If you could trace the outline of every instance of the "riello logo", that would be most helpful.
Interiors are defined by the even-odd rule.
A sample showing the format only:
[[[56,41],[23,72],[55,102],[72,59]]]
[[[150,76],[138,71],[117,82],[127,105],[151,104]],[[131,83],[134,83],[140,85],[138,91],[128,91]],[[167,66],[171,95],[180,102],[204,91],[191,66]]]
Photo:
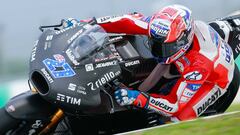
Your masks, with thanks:
[[[117,71],[117,73],[111,72],[105,74],[95,82],[90,82],[86,85],[88,86],[92,89],[90,90],[96,90],[107,83],[108,82],[114,78],[115,78],[118,73]]]

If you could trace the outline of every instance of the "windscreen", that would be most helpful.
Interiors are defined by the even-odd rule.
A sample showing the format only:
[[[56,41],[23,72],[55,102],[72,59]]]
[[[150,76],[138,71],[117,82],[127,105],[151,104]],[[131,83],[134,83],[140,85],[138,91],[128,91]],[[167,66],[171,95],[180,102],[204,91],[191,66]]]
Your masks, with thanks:
[[[90,26],[76,39],[75,39],[69,47],[69,48],[74,56],[77,60],[78,61],[79,61],[83,58],[84,58],[90,54],[94,51],[102,46],[107,39],[108,38],[107,34],[104,30],[104,29],[97,25],[93,25],[95,26]]]

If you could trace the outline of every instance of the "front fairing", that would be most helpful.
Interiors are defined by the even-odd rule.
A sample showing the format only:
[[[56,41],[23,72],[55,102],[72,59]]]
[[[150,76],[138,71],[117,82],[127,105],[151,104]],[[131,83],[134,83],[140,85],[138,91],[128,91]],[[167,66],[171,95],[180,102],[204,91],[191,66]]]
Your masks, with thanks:
[[[121,71],[120,67],[110,48],[106,46],[104,47],[107,35],[99,25],[91,26],[88,24],[80,24],[76,26],[58,31],[52,30],[48,30],[43,33],[34,47],[30,62],[30,80],[35,88],[38,89],[46,88],[40,94],[48,101],[63,109],[74,111],[76,112],[93,108],[97,106],[101,103],[100,90],[102,88],[109,82],[120,76]],[[38,79],[42,77],[45,82],[46,87],[41,86],[41,81]],[[108,62],[111,64],[106,64]]]

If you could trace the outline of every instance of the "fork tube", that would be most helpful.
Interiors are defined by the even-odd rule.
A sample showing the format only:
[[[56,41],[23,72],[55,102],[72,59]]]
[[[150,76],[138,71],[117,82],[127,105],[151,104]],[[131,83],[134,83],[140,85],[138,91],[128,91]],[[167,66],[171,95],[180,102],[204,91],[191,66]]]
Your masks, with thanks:
[[[51,122],[38,134],[41,135],[48,133],[54,126],[57,126],[55,125],[59,123],[58,122],[62,119],[64,114],[62,110],[60,109],[58,109],[58,110],[54,115],[51,120]]]

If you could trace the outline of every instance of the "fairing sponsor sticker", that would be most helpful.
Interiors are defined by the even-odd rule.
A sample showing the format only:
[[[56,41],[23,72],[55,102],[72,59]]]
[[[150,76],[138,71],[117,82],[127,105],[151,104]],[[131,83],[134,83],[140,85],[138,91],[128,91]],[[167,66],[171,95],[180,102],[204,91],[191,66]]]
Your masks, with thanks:
[[[36,58],[35,59],[37,49],[38,41],[39,40],[35,41],[34,46],[31,53],[31,62],[33,62]]]
[[[66,95],[59,93],[57,93],[57,95],[56,100],[62,102],[64,102],[69,104],[76,105],[80,106],[81,104],[81,99],[79,98],[77,98]]]
[[[76,74],[69,64],[65,62],[65,58],[61,55],[59,54],[55,54],[57,55],[54,55],[55,60],[48,58],[44,60],[43,61],[44,65],[46,66],[48,70],[54,78],[58,78],[71,77],[75,75]]]
[[[105,74],[100,78],[94,82],[91,82],[87,83],[87,86],[89,86],[91,90],[94,90],[92,91],[96,90],[110,81],[121,73],[120,71],[116,71],[118,72],[113,73],[115,72],[110,72]]]

